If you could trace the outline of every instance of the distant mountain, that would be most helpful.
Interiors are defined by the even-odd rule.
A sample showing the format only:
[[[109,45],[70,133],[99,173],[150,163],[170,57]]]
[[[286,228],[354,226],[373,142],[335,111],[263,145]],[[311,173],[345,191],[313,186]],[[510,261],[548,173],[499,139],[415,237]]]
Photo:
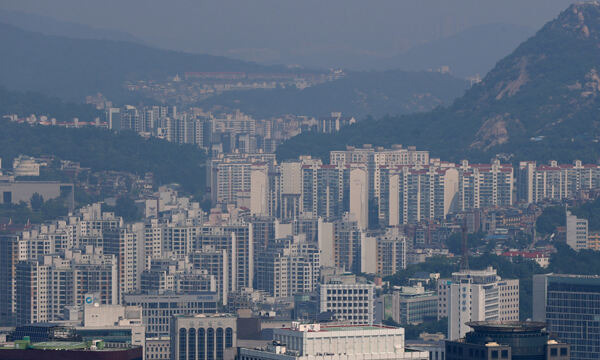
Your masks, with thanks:
[[[600,154],[600,1],[573,4],[554,20],[548,23],[533,37],[523,43],[511,54],[499,62],[485,77],[481,83],[474,86],[447,108],[438,109],[430,113],[384,118],[377,121],[360,123],[345,129],[335,136],[299,135],[278,148],[279,158],[288,158],[307,153],[325,156],[329,150],[343,148],[346,144],[355,145],[370,143],[376,145],[404,144],[432,150],[433,154],[449,160],[464,158],[487,161],[496,154],[503,153],[518,159],[570,161],[577,158],[585,161],[598,162]]]
[[[376,116],[383,116],[387,114],[403,114],[428,111],[442,105],[446,105],[464,92],[468,86],[466,81],[434,72],[384,71],[386,72],[354,72],[339,80],[321,84],[301,90],[294,88],[229,92],[210,98],[198,105],[207,108],[223,106],[233,109],[240,109],[244,112],[261,117],[267,117],[285,114],[299,114],[319,117],[338,110],[349,116],[362,117],[369,115]]]
[[[403,53],[387,59],[376,62],[378,68],[400,69],[414,71],[436,69],[448,65],[453,75],[464,78],[478,74],[482,76],[492,69],[498,61],[512,52],[517,46],[535,33],[534,29],[518,25],[500,24],[487,24],[469,28],[455,35],[414,47]]]
[[[125,80],[140,79],[161,79],[188,71],[231,71],[252,72],[285,71],[279,67],[269,67],[223,57],[161,50],[130,42],[103,40],[77,39],[55,36],[50,36],[23,30],[7,24],[0,24],[0,42],[2,65],[0,69],[0,86],[21,91],[35,91],[69,100],[82,100],[87,95],[102,92],[113,100],[127,99],[129,95],[122,85]]]
[[[143,43],[143,41],[128,33],[109,29],[101,29],[82,24],[72,22],[60,21],[50,17],[18,11],[8,10],[0,10],[0,22],[18,27],[24,30],[41,33],[45,35],[59,36],[72,38],[123,41]]]

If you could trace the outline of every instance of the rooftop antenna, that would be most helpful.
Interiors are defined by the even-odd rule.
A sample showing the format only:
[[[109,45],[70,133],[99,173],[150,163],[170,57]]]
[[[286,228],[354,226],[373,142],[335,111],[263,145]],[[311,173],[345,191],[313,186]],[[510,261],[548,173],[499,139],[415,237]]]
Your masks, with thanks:
[[[461,227],[462,233],[462,257],[460,267],[461,270],[468,270],[469,268],[468,256],[467,237],[467,223],[466,216],[465,216],[462,223]]]

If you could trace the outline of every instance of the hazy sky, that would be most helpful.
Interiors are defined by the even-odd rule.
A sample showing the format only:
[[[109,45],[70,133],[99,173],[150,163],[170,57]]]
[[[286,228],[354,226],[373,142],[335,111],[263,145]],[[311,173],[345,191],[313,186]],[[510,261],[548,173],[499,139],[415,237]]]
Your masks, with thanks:
[[[324,62],[345,56],[382,57],[393,55],[414,45],[448,36],[471,26],[490,23],[503,23],[525,25],[536,28],[554,17],[573,1],[567,0],[100,0],[2,0],[0,8],[30,12],[68,21],[127,32],[151,44],[165,48],[224,55],[274,62],[288,62],[298,59],[307,63],[321,58]]]

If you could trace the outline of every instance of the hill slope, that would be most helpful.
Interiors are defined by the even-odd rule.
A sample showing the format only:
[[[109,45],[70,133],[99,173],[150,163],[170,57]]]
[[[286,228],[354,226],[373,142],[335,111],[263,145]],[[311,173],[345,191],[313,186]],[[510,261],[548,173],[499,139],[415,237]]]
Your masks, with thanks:
[[[119,41],[125,41],[143,43],[143,41],[130,34],[115,30],[95,28],[87,25],[64,21],[41,15],[11,10],[0,10],[0,22],[20,28],[28,31],[37,32],[47,35],[60,36],[83,39],[101,39]]]
[[[208,108],[215,105],[227,106],[261,117],[275,116],[285,114],[298,114],[314,116],[322,116],[334,111],[340,111],[347,115],[362,117],[367,115],[378,116],[428,111],[440,105],[446,105],[464,92],[468,85],[466,81],[433,72],[384,71],[386,72],[354,72],[339,80],[321,84],[301,90],[295,88],[266,90],[258,90],[231,92],[210,98],[199,105]]]
[[[216,56],[192,54],[157,49],[134,43],[118,41],[85,39],[77,39],[55,36],[49,36],[23,30],[7,24],[0,24],[0,46],[2,50],[0,72],[0,84],[10,89],[25,91],[34,91],[71,100],[82,100],[85,96],[101,91],[115,100],[128,95],[122,87],[123,81],[133,79],[163,78],[188,71],[231,71],[262,72],[279,67],[267,67],[256,64]]]
[[[189,193],[200,195],[204,194],[205,167],[205,152],[193,145],[179,145],[155,138],[145,139],[132,132],[114,133],[105,129],[85,128],[78,129],[48,126],[32,126],[13,123],[0,119],[0,156],[7,164],[11,163],[13,158],[21,154],[33,156],[52,155],[62,159],[80,162],[83,167],[89,167],[96,171],[112,170],[119,171],[126,171],[141,175],[152,171],[158,184],[179,183]]]
[[[381,60],[379,66],[383,68],[390,68],[417,71],[431,69],[436,69],[442,66],[449,66],[453,75],[465,78],[477,74],[483,75],[492,69],[498,60],[509,54],[522,42],[534,34],[534,29],[523,26],[497,23],[477,26],[469,28],[455,35],[411,48],[407,51],[390,59]]]
[[[59,121],[71,121],[74,117],[78,117],[81,121],[92,121],[97,117],[101,117],[101,112],[97,110],[91,105],[65,102],[59,99],[32,92],[24,92],[10,91],[0,87],[0,117],[9,114],[16,114],[22,117],[34,114],[38,116],[45,115],[51,118],[55,118]]]
[[[496,153],[509,153],[520,159],[546,160],[551,158],[566,161],[576,158],[596,162],[600,154],[600,120],[599,116],[600,90],[600,1],[573,5],[547,24],[533,37],[522,44],[510,55],[499,62],[478,85],[474,86],[449,107],[424,114],[384,118],[374,122],[358,124],[341,131],[338,135],[328,137],[305,134],[292,139],[278,149],[280,158],[287,158],[306,153],[323,156],[331,149],[366,143],[381,145],[400,143],[432,150],[433,154],[453,161],[464,157],[487,161]],[[538,137],[534,142],[530,137]]]

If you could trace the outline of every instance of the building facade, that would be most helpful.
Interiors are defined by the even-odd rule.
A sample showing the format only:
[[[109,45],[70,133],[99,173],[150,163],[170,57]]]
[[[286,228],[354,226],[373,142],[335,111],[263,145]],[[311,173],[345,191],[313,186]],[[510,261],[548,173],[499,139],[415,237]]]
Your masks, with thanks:
[[[533,277],[533,320],[546,322],[548,330],[560,340],[571,345],[571,359],[596,359],[600,353],[600,323],[599,319],[600,309],[600,276],[552,274],[540,274]]]

